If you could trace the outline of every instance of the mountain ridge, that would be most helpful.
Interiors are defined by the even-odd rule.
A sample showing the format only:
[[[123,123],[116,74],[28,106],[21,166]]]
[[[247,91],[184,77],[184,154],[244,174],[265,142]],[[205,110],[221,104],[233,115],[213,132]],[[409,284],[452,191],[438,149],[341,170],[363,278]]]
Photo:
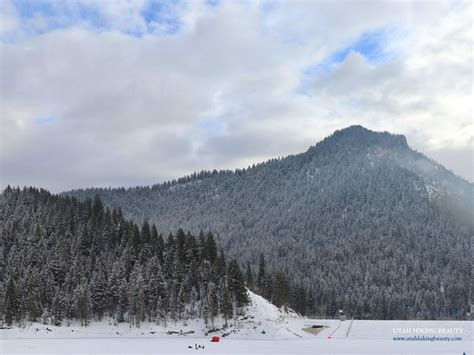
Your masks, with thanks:
[[[412,149],[409,145],[405,135],[401,134],[394,134],[387,131],[380,132],[371,130],[359,125],[353,125],[335,131],[330,135],[311,146],[304,152],[288,155],[283,157],[273,158],[257,163],[250,165],[246,168],[202,170],[177,178],[161,182],[148,185],[139,185],[127,187],[98,187],[78,188],[65,191],[59,194],[73,194],[80,192],[91,190],[103,190],[132,191],[138,189],[148,188],[155,189],[161,186],[170,187],[168,186],[188,182],[191,180],[202,179],[217,174],[242,174],[251,169],[287,159],[298,158],[305,162],[315,154],[321,154],[321,148],[327,149],[332,153],[341,147],[342,143],[346,145],[354,142],[360,148],[379,147],[391,149],[408,150],[420,159],[428,161],[433,165],[451,175],[452,177],[474,187],[474,183],[468,181],[422,153]]]

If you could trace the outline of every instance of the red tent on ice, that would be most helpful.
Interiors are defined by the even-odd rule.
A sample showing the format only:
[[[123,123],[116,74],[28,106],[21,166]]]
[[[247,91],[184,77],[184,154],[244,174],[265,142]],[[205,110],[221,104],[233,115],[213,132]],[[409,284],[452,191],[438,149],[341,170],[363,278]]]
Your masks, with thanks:
[[[214,336],[211,338],[211,342],[220,342],[220,337],[218,336]]]

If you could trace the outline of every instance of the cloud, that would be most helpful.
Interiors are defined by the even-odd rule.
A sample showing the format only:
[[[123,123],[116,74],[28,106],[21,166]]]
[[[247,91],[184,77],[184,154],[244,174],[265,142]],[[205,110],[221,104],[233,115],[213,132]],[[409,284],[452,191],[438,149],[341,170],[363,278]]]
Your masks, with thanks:
[[[334,130],[357,122],[371,128],[405,133],[416,148],[438,157],[442,163],[464,177],[472,179],[471,169],[452,163],[447,152],[455,149],[464,157],[472,151],[472,78],[469,3],[393,3],[353,2],[341,4],[330,2],[277,2],[269,3],[239,2],[199,3],[133,1],[111,2],[51,2],[54,7],[43,7],[29,13],[5,1],[2,5],[2,31],[0,49],[1,94],[1,142],[0,161],[2,184],[39,185],[57,191],[76,187],[151,184],[202,169],[243,167],[265,159],[303,151]],[[306,69],[330,62],[330,70],[314,75]],[[381,52],[394,54],[382,60],[374,60]]]
[[[472,24],[468,16],[463,16],[459,13],[468,9],[461,8],[451,12],[441,18],[436,18],[429,24],[415,27],[401,39],[392,41],[391,46],[396,49],[400,57],[391,62],[372,65],[366,57],[357,52],[351,52],[335,70],[325,77],[315,80],[313,95],[339,108],[341,117],[361,117],[373,127],[377,129],[387,129],[405,133],[413,145],[430,154],[441,149],[453,150],[472,149],[474,126],[472,118],[472,48],[471,44]],[[471,166],[467,165],[465,170],[457,166],[456,171],[472,180]],[[441,159],[449,168],[449,160]]]

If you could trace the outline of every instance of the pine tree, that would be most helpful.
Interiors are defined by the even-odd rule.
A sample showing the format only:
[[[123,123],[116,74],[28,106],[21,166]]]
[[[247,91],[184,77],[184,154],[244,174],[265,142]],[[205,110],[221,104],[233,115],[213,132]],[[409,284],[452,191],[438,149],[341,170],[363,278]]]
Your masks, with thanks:
[[[259,267],[257,281],[257,289],[260,294],[263,294],[265,278],[266,277],[265,266],[265,261],[263,253],[261,253],[259,259]]]
[[[225,255],[222,249],[221,248],[219,255],[216,260],[214,264],[214,273],[219,280],[221,280],[226,276],[227,270]]]
[[[66,299],[66,295],[63,291],[59,290],[56,291],[53,301],[52,310],[51,314],[53,323],[56,326],[60,326],[65,316],[66,310],[66,305],[67,301]]]
[[[137,311],[136,322],[138,329],[140,326],[141,322],[145,320],[145,294],[144,289],[142,284],[139,289],[138,294]]]
[[[90,287],[91,292],[92,310],[93,314],[97,316],[98,320],[101,320],[107,308],[108,302],[108,295],[107,282],[104,273],[100,270],[93,274],[93,276]]]
[[[89,287],[87,283],[83,280],[76,290],[76,306],[77,314],[82,326],[88,326],[91,315],[91,303]]]
[[[210,282],[207,289],[207,298],[208,312],[211,325],[212,328],[214,328],[214,322],[215,318],[218,314],[218,304],[217,289],[216,285],[212,282]]]
[[[204,320],[206,328],[208,327],[209,319],[208,291],[209,277],[208,272],[209,268],[207,265],[201,265],[200,269],[199,290],[199,299],[198,316]],[[207,262],[208,261],[204,261],[204,264]]]
[[[141,269],[139,263],[136,263],[130,276],[130,279],[128,287],[129,295],[128,297],[129,301],[129,312],[130,322],[135,325],[139,326],[144,314],[144,304],[141,304],[143,300],[141,294],[143,291],[144,284],[144,280]]]
[[[237,307],[240,307],[248,303],[248,299],[247,292],[245,285],[245,281],[242,273],[238,264],[236,260],[232,260],[229,264],[228,270],[229,280],[229,289],[233,297],[233,299],[236,303]]]
[[[144,245],[149,245],[151,241],[151,231],[150,226],[147,220],[146,219],[143,223],[141,233],[141,240]],[[156,227],[155,228],[156,230]]]
[[[157,324],[161,324],[166,327],[167,325],[167,314],[165,305],[166,301],[165,302],[162,296],[159,296],[156,304]]]
[[[273,285],[273,279],[272,274],[268,273],[267,273],[264,278],[263,282],[262,296],[271,302],[273,302],[273,292],[274,294]]]
[[[106,307],[110,315],[115,316],[119,302],[120,292],[119,294],[120,288],[120,267],[118,261],[113,264],[112,270],[107,281],[108,302]]]
[[[140,232],[137,225],[133,225],[132,244],[132,249],[136,256],[138,253],[140,249],[140,244],[141,240],[140,236]]]
[[[117,322],[121,322],[125,321],[125,314],[127,311],[129,304],[129,300],[125,280],[122,280],[122,281],[119,287],[118,296],[118,303],[116,312],[116,316]]]
[[[38,276],[35,270],[32,270],[30,275],[28,279],[27,292],[27,296],[26,294],[27,300],[26,311],[28,315],[28,319],[33,322],[37,321],[37,319],[42,315],[41,303],[37,281]]]
[[[246,284],[249,289],[253,289],[253,276],[250,264],[250,263],[251,262],[247,263],[246,274]]]
[[[217,258],[217,248],[213,235],[210,233],[208,233],[206,239],[206,247],[205,245],[206,250],[206,254],[211,265],[213,265]]]
[[[275,281],[273,291],[273,302],[277,307],[281,307],[283,305],[287,305],[289,300],[289,295],[290,291],[288,283],[285,276],[283,272],[280,271],[276,273]]]
[[[11,325],[14,320],[18,319],[19,304],[18,295],[16,289],[15,282],[11,276],[7,283],[5,294],[5,299],[4,303],[5,311],[5,320],[7,325]]]
[[[225,322],[225,326],[228,326],[228,319],[232,319],[233,313],[233,309],[231,295],[228,288],[224,288],[224,290],[222,294],[221,305],[222,314],[223,314]]]

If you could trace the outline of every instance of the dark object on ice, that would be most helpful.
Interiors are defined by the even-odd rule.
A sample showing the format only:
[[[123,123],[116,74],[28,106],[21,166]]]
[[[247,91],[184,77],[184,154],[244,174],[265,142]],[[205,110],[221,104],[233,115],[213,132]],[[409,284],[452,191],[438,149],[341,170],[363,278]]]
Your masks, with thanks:
[[[52,331],[52,330],[48,328],[45,329],[50,332]]]
[[[265,330],[262,330],[261,334],[262,332],[262,334],[266,334]]]
[[[151,334],[155,334],[157,332],[155,331],[150,331]]]
[[[168,331],[167,330],[166,334],[171,335],[176,335],[174,334],[178,335],[183,336],[190,334],[192,334],[196,331],[191,331],[183,332],[181,329],[180,332],[176,331],[170,331],[172,330]]]
[[[188,348],[192,349],[192,346],[190,345],[189,344]]]
[[[313,324],[313,325],[301,329],[303,330],[314,335],[318,335],[321,331],[323,331],[326,326],[324,325],[317,324]]]
[[[211,338],[211,342],[220,342],[220,337],[218,336],[214,336]]]
[[[223,330],[222,328],[214,328],[207,330],[205,333],[206,336],[212,333],[219,332]]]
[[[228,331],[230,332],[222,333],[221,337],[223,338],[231,334],[236,332],[235,328],[234,330]]]

